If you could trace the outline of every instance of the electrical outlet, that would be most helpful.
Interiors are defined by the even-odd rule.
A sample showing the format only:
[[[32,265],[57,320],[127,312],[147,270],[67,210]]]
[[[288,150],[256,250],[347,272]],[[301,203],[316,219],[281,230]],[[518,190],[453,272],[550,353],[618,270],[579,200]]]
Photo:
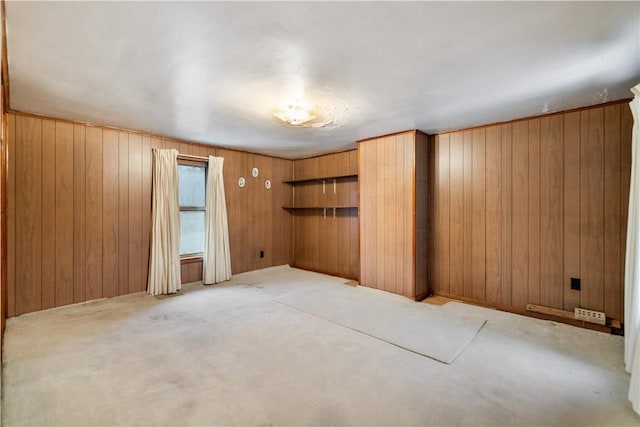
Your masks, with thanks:
[[[597,324],[604,325],[606,324],[606,316],[604,312],[600,312],[581,308],[575,308],[574,314],[575,319]]]
[[[260,258],[264,258],[264,251],[260,251]]]

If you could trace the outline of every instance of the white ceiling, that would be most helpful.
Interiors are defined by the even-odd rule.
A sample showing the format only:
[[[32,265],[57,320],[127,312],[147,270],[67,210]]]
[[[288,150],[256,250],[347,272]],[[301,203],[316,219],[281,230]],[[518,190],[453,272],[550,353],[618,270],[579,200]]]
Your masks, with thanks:
[[[6,17],[10,86],[10,107],[15,110],[149,132],[183,139],[293,158],[353,147],[356,140],[415,128],[432,133],[591,105],[631,97],[630,88],[640,82],[640,2],[468,2],[307,2],[289,3],[207,2],[203,3],[171,2],[6,2]],[[296,95],[327,108],[339,108],[344,121],[326,128],[291,128],[280,123],[272,116],[272,110]]]

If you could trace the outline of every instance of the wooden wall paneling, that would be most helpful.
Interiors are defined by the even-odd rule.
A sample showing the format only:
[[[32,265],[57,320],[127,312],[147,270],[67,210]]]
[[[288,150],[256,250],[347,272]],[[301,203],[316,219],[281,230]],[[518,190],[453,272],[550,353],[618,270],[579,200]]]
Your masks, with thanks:
[[[375,167],[377,160],[377,151],[374,142],[368,141],[363,143],[358,143],[358,162],[360,205],[359,204],[360,250],[360,283],[366,286],[372,287],[375,282],[375,277],[374,270],[376,262],[376,254],[373,245],[376,239],[375,234],[377,193],[375,174]]]
[[[383,220],[378,224],[383,228],[378,232],[382,239],[382,269],[377,271],[381,276],[381,281],[384,290],[396,293],[401,293],[403,286],[403,280],[398,278],[396,274],[397,266],[397,257],[394,256],[394,245],[398,231],[396,227],[398,223],[396,215],[397,206],[394,202],[396,193],[394,187],[399,177],[396,171],[396,164],[397,151],[402,148],[402,136],[393,136],[384,139],[384,143],[381,146],[383,154],[383,158],[382,163],[378,163],[378,167],[382,166],[378,174],[379,184],[382,188],[382,192],[383,203],[381,204],[383,215]]]
[[[202,277],[203,263],[202,261],[199,261],[186,264],[188,267],[187,280],[189,281],[186,283],[190,283],[202,281]]]
[[[273,163],[273,167],[271,180],[272,184],[273,200],[273,211],[271,249],[273,265],[293,264],[292,252],[293,243],[293,218],[290,210],[282,209],[283,206],[291,206],[293,201],[293,188],[289,185],[282,182],[293,178],[293,170],[292,161],[280,159],[272,159]]]
[[[449,147],[450,153],[449,169],[450,185],[450,199],[449,222],[450,233],[449,278],[449,293],[456,295],[463,295],[463,255],[464,251],[463,232],[463,207],[464,165],[464,141],[462,132],[455,132],[450,135]]]
[[[85,167],[86,155],[86,127],[83,125],[75,124],[73,127],[73,161],[74,165],[73,170],[74,181],[73,206],[73,237],[74,281],[74,302],[79,302],[86,301],[86,260],[85,256],[86,222],[86,171]]]
[[[248,199],[254,204],[249,209],[253,216],[251,223],[253,226],[253,231],[251,234],[253,238],[253,252],[251,255],[253,259],[252,270],[263,268],[272,265],[272,261],[273,255],[271,251],[273,211],[273,192],[265,188],[264,183],[265,179],[270,179],[273,173],[272,160],[270,157],[254,155],[250,155],[250,169],[256,166],[259,170],[259,176],[256,178],[251,178],[253,185],[250,189],[254,194]],[[264,257],[260,259],[260,251],[264,251]]]
[[[42,308],[45,309],[55,307],[56,256],[56,130],[56,125],[54,120],[42,120],[42,210],[47,213],[41,217],[42,225],[42,276],[44,279],[42,289]]]
[[[348,152],[349,154],[349,167],[347,173],[350,174],[358,174],[358,150],[356,149]]]
[[[15,175],[16,187],[16,240],[15,315],[41,309],[42,305],[41,297],[42,269],[42,226],[41,222],[42,210],[42,120],[31,117],[20,116],[16,118],[16,171]]]
[[[573,311],[575,307],[580,307],[580,291],[571,289],[570,278],[581,278],[580,255],[581,239],[580,220],[581,216],[580,212],[581,206],[580,196],[581,192],[581,145],[580,141],[581,133],[581,112],[563,113],[563,125],[564,135],[563,142],[564,158],[563,181],[563,267],[564,271],[562,288],[563,292],[563,310]]]
[[[429,164],[429,136],[420,132],[416,132],[415,139],[415,218],[414,222],[415,232],[415,276],[414,293],[413,298],[420,300],[428,296],[429,292],[428,267],[428,246],[427,242],[429,237],[428,208],[429,195],[428,190]]]
[[[437,208],[436,174],[437,167],[436,156],[436,139],[437,135],[433,135],[428,137],[428,143],[429,147],[427,155],[428,168],[427,189],[429,201],[427,206],[428,210],[427,220],[429,229],[427,243],[427,248],[429,256],[427,257],[428,261],[427,279],[432,293],[438,292],[435,280],[436,275],[435,273],[437,261],[436,240],[437,232],[436,223]]]
[[[189,283],[189,264],[188,264],[185,263],[181,264],[181,284],[185,284]]]
[[[501,143],[502,165],[501,197],[502,211],[501,237],[502,243],[501,285],[501,299],[500,303],[506,305],[511,305],[512,277],[512,204],[513,194],[512,190],[513,184],[512,178],[513,174],[512,163],[512,124],[503,124],[501,133],[502,139]]]
[[[86,257],[86,287],[85,291],[87,300],[103,297],[103,201],[103,152],[102,129],[94,127],[86,127],[86,145],[85,149],[86,161],[86,239],[85,243]]]
[[[348,276],[359,280],[360,276],[360,259],[359,261],[361,246],[359,240],[358,208],[349,208],[348,224],[349,223],[348,227],[349,239],[351,247],[349,255],[349,263]]]
[[[181,149],[181,142],[170,139],[163,138],[162,141],[163,147],[161,148],[168,149],[174,149],[178,150],[179,153]]]
[[[415,180],[416,176],[415,172],[416,152],[415,132],[406,132],[398,136],[398,143],[402,142],[404,158],[403,174],[401,180],[402,184],[403,200],[402,219],[403,233],[397,237],[403,239],[403,254],[401,266],[403,273],[403,280],[404,288],[402,295],[412,299],[415,295],[415,276],[416,272],[415,263],[415,259],[416,255],[415,250],[415,201],[416,193]]]
[[[529,230],[528,291],[528,303],[536,304],[540,303],[540,209],[540,119],[533,119],[528,121],[529,127],[529,220],[528,226]]]
[[[528,301],[527,287],[528,283],[529,237],[529,164],[528,121],[513,122],[512,151],[512,174],[513,178],[512,195],[512,294],[512,306],[519,308],[524,308]]]
[[[604,310],[604,238],[603,234],[604,226],[604,114],[604,107],[581,111],[581,251],[580,249],[582,279],[581,304],[584,308],[600,311]]]
[[[129,189],[129,135],[125,132],[118,132],[118,187],[117,191],[118,197],[118,263],[118,296],[129,293],[129,241],[131,237],[129,233],[129,197],[128,193]]]
[[[249,236],[249,215],[248,211],[249,207],[248,200],[249,194],[248,187],[240,188],[238,185],[238,180],[241,176],[245,178],[248,186],[252,178],[248,166],[248,154],[236,151],[219,149],[219,155],[225,159],[224,164],[223,171],[225,183],[225,193],[227,204],[227,208],[230,242],[230,247],[232,267],[232,272],[235,274],[250,270],[250,258],[245,255],[250,243]]]
[[[349,277],[350,249],[351,251],[350,242],[350,237],[348,228],[349,224],[349,211],[345,209],[337,209],[336,214],[336,274]]]
[[[398,188],[404,177],[405,160],[404,155],[405,144],[403,135],[397,135],[394,144],[394,151],[390,158],[393,169],[392,177],[386,180],[386,185],[392,185],[394,186],[386,191],[390,192],[387,203],[390,210],[387,221],[392,223],[389,237],[393,239],[393,244],[390,249],[393,262],[393,279],[395,282],[393,288],[393,292],[402,295],[404,292],[405,284],[412,279],[413,271],[405,271],[404,266],[403,259],[392,255],[404,253],[404,222],[403,218],[405,205],[405,193]]]
[[[119,289],[119,174],[119,143],[118,132],[110,130],[104,130],[102,139],[103,145],[103,177],[102,181],[103,209],[102,215],[103,233],[102,239],[103,245],[103,297],[110,297],[118,295]]]
[[[473,135],[472,131],[463,131],[463,167],[464,171],[463,182],[463,261],[463,296],[468,297],[473,297],[473,292],[472,259],[473,259],[472,243],[473,217],[473,177],[472,170],[473,162]]]
[[[450,168],[450,134],[436,136],[436,140],[437,164],[438,169],[436,177],[437,200],[436,251],[438,261],[436,266],[437,278],[434,284],[437,283],[437,289],[442,292],[450,293],[450,199],[450,182],[449,178]]]
[[[73,208],[74,204],[73,171],[74,158],[73,151],[74,144],[72,124],[57,121],[55,125],[55,140],[56,146],[55,159],[56,181],[55,202],[56,206],[55,213],[55,228],[56,234],[55,239],[56,261],[55,290],[55,305],[59,306],[73,303],[74,299],[73,293],[74,289],[73,240],[74,223]]]
[[[621,276],[624,281],[625,273],[626,241],[628,217],[630,184],[631,162],[632,152],[631,148],[632,140],[633,118],[631,111],[626,104],[621,106],[620,118],[621,122],[621,141],[620,145],[621,157],[621,194],[620,198],[621,210],[621,241],[620,250],[621,256],[620,260],[621,270]],[[624,319],[624,303],[620,315],[620,320]]]
[[[6,296],[7,302],[7,317],[11,317],[15,315],[16,271],[16,153],[16,116],[13,114],[8,114],[7,121],[8,152],[7,161],[7,292]]]
[[[607,316],[616,319],[620,319],[622,310],[624,289],[619,259],[624,256],[620,249],[621,233],[621,208],[620,203],[621,181],[621,154],[620,145],[621,133],[620,104],[604,107],[604,243],[604,310]]]
[[[472,131],[473,139],[473,153],[472,174],[473,178],[472,189],[472,259],[472,294],[473,298],[484,299],[486,289],[485,275],[486,231],[485,227],[486,221],[486,171],[485,167],[486,161],[486,132],[484,128],[480,128]]]
[[[340,219],[338,212],[333,209],[326,209],[326,216],[320,220],[320,226],[319,235],[320,239],[319,256],[319,262],[318,269],[321,271],[325,271],[331,274],[338,274],[338,231]]]
[[[554,115],[541,118],[540,123],[541,142],[540,159],[540,304],[547,307],[563,309],[563,284],[564,280],[563,263],[563,162],[563,130],[563,115]]]
[[[322,195],[322,187],[316,182],[307,182],[295,185],[293,189],[294,195],[294,206],[303,207],[316,207],[321,205]]]
[[[377,261],[374,267],[375,287],[382,290],[386,289],[386,284],[384,281],[385,258],[389,256],[385,246],[385,211],[387,208],[385,197],[385,160],[387,153],[385,149],[387,144],[387,138],[383,138],[373,143],[376,149],[377,165],[377,170],[375,174],[378,202],[374,207],[377,213],[375,226],[375,240],[374,242]]]
[[[502,272],[501,268],[503,259],[502,248],[502,204],[501,200],[502,190],[502,154],[501,150],[502,140],[502,127],[497,125],[486,128],[486,183],[485,194],[486,200],[485,207],[486,251],[485,255],[486,267],[486,300],[495,304],[502,303]]]
[[[309,209],[297,212],[294,218],[295,228],[294,234],[295,238],[295,245],[294,264],[299,267],[315,270],[319,269],[319,247],[318,243],[320,240],[319,234],[320,220],[322,213],[322,209]]]
[[[297,180],[309,179],[320,176],[319,165],[319,161],[317,157],[313,157],[311,158],[299,160],[294,162],[293,166],[294,170],[294,174],[293,178]]]
[[[128,142],[128,211],[128,263],[128,292],[143,291],[146,287],[146,281],[142,278],[145,276],[143,272],[144,265],[143,242],[143,235],[146,234],[143,225],[142,211],[143,191],[142,175],[143,169],[142,136],[137,134],[130,134]]]

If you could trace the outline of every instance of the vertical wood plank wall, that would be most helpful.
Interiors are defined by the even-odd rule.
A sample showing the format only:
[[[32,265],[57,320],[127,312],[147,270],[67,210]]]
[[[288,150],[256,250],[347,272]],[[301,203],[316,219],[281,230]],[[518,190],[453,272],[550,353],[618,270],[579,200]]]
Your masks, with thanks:
[[[296,210],[294,216],[294,241],[293,248],[294,265],[298,267],[354,279],[358,279],[358,224],[357,207],[346,209],[337,209],[335,219],[332,209],[327,209],[326,218],[321,209]],[[358,206],[358,185],[357,178],[337,179],[335,195],[333,191],[333,180],[326,180],[326,192],[322,194],[322,185],[320,181],[314,181],[293,185],[293,206]],[[314,179],[312,178],[357,174],[357,150],[342,152],[293,161],[293,175],[295,180]]]
[[[360,281],[364,285],[418,299],[425,297],[428,291],[427,268],[429,237],[427,209],[428,203],[427,183],[431,172],[428,167],[428,137],[420,132],[410,131],[359,142],[360,228],[361,243]]]
[[[8,316],[104,297],[120,295],[145,290],[148,272],[151,199],[152,148],[176,148],[180,153],[204,156],[215,155],[225,157],[224,171],[233,272],[237,273],[269,266],[292,263],[292,216],[280,207],[291,203],[292,191],[283,181],[292,178],[292,161],[167,139],[143,134],[12,113],[8,117],[8,259],[7,286]],[[182,282],[201,280],[202,261],[182,265]],[[236,186],[239,176],[245,176],[247,184],[243,189]],[[255,166],[261,170],[258,178],[251,178],[251,169]],[[270,179],[273,185],[269,191],[264,186],[264,179]]]
[[[470,298],[501,306],[524,309],[528,303],[566,310],[582,307],[605,312],[608,317],[618,320],[623,318],[623,275],[630,166],[632,116],[625,102],[536,118],[442,134],[433,137],[433,180],[430,184],[432,195],[430,206],[433,253],[429,258],[432,292]],[[581,278],[581,291],[571,290],[571,277]]]

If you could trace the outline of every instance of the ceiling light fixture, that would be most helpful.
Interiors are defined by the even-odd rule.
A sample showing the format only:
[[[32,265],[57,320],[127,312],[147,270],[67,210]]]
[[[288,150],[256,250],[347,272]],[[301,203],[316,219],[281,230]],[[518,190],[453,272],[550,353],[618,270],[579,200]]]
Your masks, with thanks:
[[[306,104],[299,100],[292,101],[283,107],[273,112],[276,117],[286,123],[292,126],[299,126],[315,119],[317,117]]]

